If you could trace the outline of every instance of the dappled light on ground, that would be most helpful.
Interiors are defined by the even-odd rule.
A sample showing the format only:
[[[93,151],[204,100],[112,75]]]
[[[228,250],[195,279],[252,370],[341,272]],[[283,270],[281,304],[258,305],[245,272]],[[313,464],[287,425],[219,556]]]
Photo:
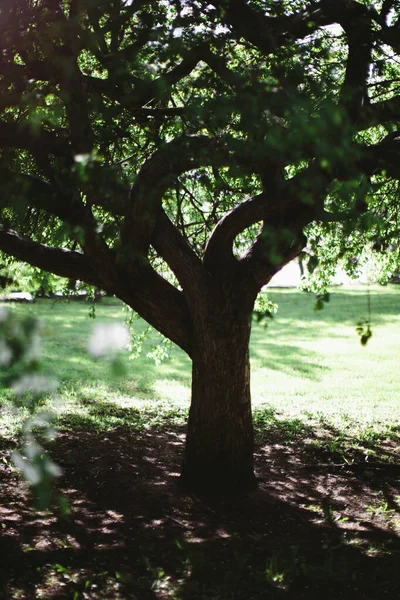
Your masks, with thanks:
[[[44,302],[15,309],[41,315],[45,324],[44,354],[60,383],[60,394],[43,405],[53,411],[59,434],[48,450],[64,472],[57,489],[65,498],[64,513],[34,514],[25,488],[13,467],[10,458],[23,416],[4,404],[0,408],[2,441],[0,447],[0,599],[70,598],[74,600],[231,600],[390,599],[400,596],[398,569],[400,554],[400,470],[399,463],[400,417],[398,406],[399,287],[372,290],[373,337],[363,349],[354,329],[365,308],[364,290],[335,290],[330,304],[317,314],[312,296],[291,290],[269,292],[280,309],[265,331],[262,323],[252,328],[252,390],[256,436],[255,464],[260,487],[253,493],[239,498],[199,498],[178,487],[190,393],[190,363],[178,349],[160,366],[145,356],[157,340],[150,338],[141,358],[127,362],[126,376],[114,379],[108,365],[91,359],[85,350],[91,329],[87,305]],[[96,309],[99,319],[111,322],[125,317],[121,305],[100,304]]]
[[[71,431],[63,431],[49,447],[51,454],[64,470],[58,489],[70,503],[69,515],[38,515],[32,512],[24,487],[7,461],[8,452],[3,448],[0,520],[2,528],[0,547],[3,566],[0,578],[0,598],[29,598],[200,599],[330,598],[393,598],[399,593],[398,566],[400,555],[399,471],[395,466],[398,457],[396,441],[387,440],[382,449],[376,440],[375,454],[366,461],[365,447],[361,450],[329,428],[316,429],[305,423],[278,420],[274,412],[264,411],[264,421],[258,415],[256,463],[259,489],[244,497],[200,498],[187,493],[177,485],[184,440],[184,429],[178,426],[158,429],[135,429],[132,424],[109,431],[97,431],[82,423]]]

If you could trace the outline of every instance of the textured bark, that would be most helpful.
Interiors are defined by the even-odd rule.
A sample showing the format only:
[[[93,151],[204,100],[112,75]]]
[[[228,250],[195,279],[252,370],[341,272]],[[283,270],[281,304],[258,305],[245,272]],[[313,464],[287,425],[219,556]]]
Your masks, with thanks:
[[[250,321],[241,315],[237,321],[230,315],[216,315],[219,321],[197,324],[196,341],[194,345],[192,376],[192,402],[189,416],[185,454],[181,479],[185,486],[195,491],[217,493],[245,492],[256,487],[256,481],[253,468],[253,449],[254,439],[251,408],[249,349]]]
[[[1,74],[0,115],[0,251],[57,275],[80,280],[115,294],[160,332],[182,348],[193,359],[193,394],[182,480],[197,491],[246,490],[254,485],[248,344],[251,310],[257,293],[281,267],[299,254],[307,241],[302,232],[313,222],[343,221],[349,230],[357,232],[360,224],[369,222],[369,215],[385,217],[383,205],[350,201],[341,212],[331,200],[334,187],[343,183],[370,182],[372,193],[381,177],[400,179],[400,100],[396,90],[396,74],[381,67],[389,45],[398,54],[400,18],[392,19],[395,0],[384,0],[380,10],[359,0],[310,0],[294,11],[272,6],[266,13],[258,2],[243,0],[211,0],[203,16],[193,10],[193,31],[208,19],[211,27],[222,26],[227,34],[200,42],[198,34],[188,35],[185,44],[168,43],[167,31],[182,23],[179,7],[165,19],[161,2],[143,0],[97,3],[92,0],[4,0],[0,5]],[[346,36],[347,55],[343,48],[343,72],[330,94],[324,95],[330,64],[324,57],[325,42],[317,30],[338,23]],[[309,47],[311,63],[321,59],[321,88],[306,64],[290,65],[304,43]],[[263,223],[255,240],[238,259],[233,248],[238,235],[257,223]],[[141,55],[151,40],[159,42],[158,77]],[[170,267],[179,285],[173,285],[151,266],[154,253]],[[56,100],[46,104],[46,117],[39,122],[27,116],[48,93]],[[199,91],[182,106],[175,106],[174,97],[188,86]],[[357,134],[379,124],[388,133],[377,140]],[[59,219],[74,251],[51,232]],[[322,101],[317,104],[298,85],[307,79]],[[82,70],[79,56],[95,56],[97,65]],[[234,204],[254,180],[254,196]],[[247,50],[233,57],[231,50],[238,40]],[[36,214],[47,236],[31,227]],[[186,188],[185,177],[194,182],[195,195]],[[204,65],[208,65],[214,79],[205,81]],[[214,226],[203,255],[204,236]],[[369,77],[373,66],[379,69],[379,79]],[[207,196],[213,204],[212,211],[202,202]],[[41,243],[50,238],[59,248]]]

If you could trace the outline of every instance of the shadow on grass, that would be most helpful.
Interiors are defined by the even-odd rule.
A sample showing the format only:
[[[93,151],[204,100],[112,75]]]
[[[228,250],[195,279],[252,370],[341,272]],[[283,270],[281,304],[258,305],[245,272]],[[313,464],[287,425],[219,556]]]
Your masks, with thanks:
[[[251,359],[256,359],[258,367],[270,369],[282,373],[299,376],[304,379],[308,379],[313,381],[317,381],[321,379],[329,369],[329,367],[321,365],[321,355],[316,352],[302,348],[293,344],[285,344],[275,343],[269,340],[264,345],[258,339],[258,343],[252,344],[250,350],[250,355]]]
[[[95,431],[108,431],[117,428],[130,428],[138,432],[151,428],[156,430],[182,424],[187,420],[188,409],[173,402],[153,402],[145,405],[139,409],[131,406],[122,407],[113,402],[82,397],[79,404],[79,412],[70,411],[67,415],[59,417],[59,426],[63,429],[72,431],[77,427]]]
[[[304,339],[312,339],[326,335],[330,338],[343,337],[342,325],[354,329],[360,319],[368,316],[368,288],[351,290],[333,289],[330,296],[330,300],[321,311],[314,311],[315,295],[302,292],[283,290],[279,291],[267,290],[268,299],[278,304],[278,311],[274,320],[270,325],[265,335],[269,337],[274,335],[272,331],[279,330],[279,339],[293,339],[294,331]],[[371,309],[371,318],[373,327],[378,327],[399,318],[400,310],[400,286],[389,286],[372,289],[370,293]],[[263,327],[254,327],[254,339],[260,341],[263,337]]]
[[[254,413],[258,441],[254,461],[260,481],[259,490],[239,498],[199,498],[180,489],[177,484],[184,443],[184,425],[146,427],[137,411],[133,410],[114,429],[107,431],[93,428],[93,422],[76,414],[72,431],[62,431],[49,448],[53,458],[62,466],[63,474],[59,487],[70,503],[70,514],[65,518],[33,514],[23,487],[5,459],[2,468],[3,484],[0,488],[1,557],[0,594],[1,598],[142,599],[174,598],[183,600],[262,599],[358,598],[365,600],[396,597],[400,592],[398,573],[400,546],[395,527],[398,522],[398,478],[393,473],[376,471],[372,479],[365,469],[355,470],[343,460],[343,454],[329,444],[340,436],[342,447],[354,442],[325,423],[316,428],[298,420],[281,420],[275,410],[263,407]],[[124,416],[115,408],[104,402],[97,410],[102,419]],[[379,460],[393,465],[395,453],[386,448]],[[4,445],[0,450],[6,458]]]

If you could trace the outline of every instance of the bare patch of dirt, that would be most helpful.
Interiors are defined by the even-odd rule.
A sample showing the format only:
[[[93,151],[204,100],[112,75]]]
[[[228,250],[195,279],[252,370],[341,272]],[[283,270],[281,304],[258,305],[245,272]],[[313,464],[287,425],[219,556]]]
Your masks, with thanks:
[[[58,490],[69,500],[71,514],[37,514],[32,509],[25,486],[7,461],[9,449],[0,448],[0,478],[0,598],[21,599],[51,598],[98,599],[264,600],[269,598],[301,600],[316,598],[373,600],[400,597],[399,564],[400,554],[399,473],[395,468],[359,467],[326,460],[303,440],[286,443],[278,434],[256,449],[256,469],[261,483],[256,491],[243,497],[204,499],[187,493],[178,486],[178,478],[184,442],[184,429],[135,433],[128,428],[100,434],[84,429],[61,433],[49,449],[63,471]],[[396,455],[396,447],[388,447],[385,451]]]

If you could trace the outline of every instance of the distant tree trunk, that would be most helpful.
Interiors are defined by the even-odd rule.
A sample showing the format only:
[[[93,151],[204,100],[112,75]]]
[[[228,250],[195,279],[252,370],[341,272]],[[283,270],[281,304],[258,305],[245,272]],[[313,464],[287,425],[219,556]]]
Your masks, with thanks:
[[[192,401],[189,416],[185,454],[181,478],[184,485],[195,491],[204,492],[234,492],[247,491],[257,486],[253,468],[253,451],[254,437],[251,408],[250,383],[249,344],[251,323],[250,316],[237,313],[227,318],[224,314],[215,314],[209,323],[205,318],[198,323],[193,355],[192,380]]]
[[[303,261],[304,255],[305,257],[304,253],[301,253],[298,257],[298,263],[300,271],[300,275],[301,279],[303,279],[305,275],[304,265]]]

